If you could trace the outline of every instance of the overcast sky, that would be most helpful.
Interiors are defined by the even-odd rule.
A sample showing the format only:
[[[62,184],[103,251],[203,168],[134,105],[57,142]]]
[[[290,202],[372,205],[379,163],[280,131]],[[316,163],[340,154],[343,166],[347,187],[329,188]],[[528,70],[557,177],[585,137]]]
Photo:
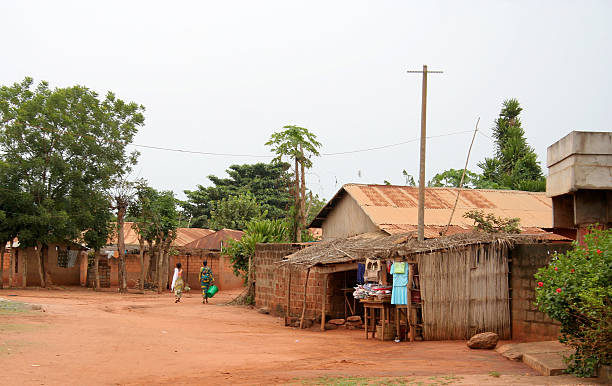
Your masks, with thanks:
[[[146,122],[133,143],[197,151],[267,156],[271,153],[264,145],[271,133],[290,123],[305,127],[315,133],[323,144],[322,153],[351,151],[415,140],[407,144],[374,151],[322,156],[315,161],[307,182],[313,191],[329,199],[344,182],[404,184],[402,169],[417,177],[420,122],[421,76],[405,72],[428,63],[429,69],[445,71],[429,76],[428,135],[437,136],[427,142],[427,179],[448,168],[463,168],[476,118],[481,117],[480,129],[488,136],[505,98],[517,97],[524,109],[521,117],[528,141],[535,149],[544,168],[546,163],[546,147],[573,130],[610,131],[612,124],[612,2],[608,1],[299,1],[72,1],[0,1],[0,84],[12,84],[29,75],[59,88],[79,84],[103,93],[111,89],[121,98],[146,106]],[[207,174],[223,175],[228,165],[269,160],[250,156],[221,156],[186,154],[139,148],[142,154],[135,175],[148,179],[154,188],[175,190],[181,198],[183,190],[209,184]],[[478,134],[468,167],[477,172],[476,163],[492,153],[492,140]]]

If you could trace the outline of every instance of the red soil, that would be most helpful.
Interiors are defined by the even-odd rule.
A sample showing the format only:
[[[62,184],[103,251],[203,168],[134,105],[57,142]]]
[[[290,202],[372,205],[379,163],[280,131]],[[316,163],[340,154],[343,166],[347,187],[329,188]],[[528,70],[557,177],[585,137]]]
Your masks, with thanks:
[[[63,385],[72,384],[199,384],[208,383],[255,384],[315,382],[322,376],[409,377],[410,381],[438,384],[449,381],[437,377],[453,375],[452,382],[459,384],[574,384],[575,377],[540,377],[524,364],[507,360],[492,351],[467,349],[464,342],[428,342],[400,343],[365,340],[363,331],[336,330],[324,332],[283,327],[281,319],[260,313],[246,307],[222,306],[238,292],[221,292],[207,305],[203,305],[197,292],[186,294],[180,304],[174,304],[171,293],[159,295],[151,293],[121,295],[115,292],[95,292],[77,287],[64,290],[0,290],[0,298],[43,305],[45,312],[35,311],[24,314],[0,314],[0,385],[25,384]],[[490,376],[492,370],[503,375],[498,378]]]

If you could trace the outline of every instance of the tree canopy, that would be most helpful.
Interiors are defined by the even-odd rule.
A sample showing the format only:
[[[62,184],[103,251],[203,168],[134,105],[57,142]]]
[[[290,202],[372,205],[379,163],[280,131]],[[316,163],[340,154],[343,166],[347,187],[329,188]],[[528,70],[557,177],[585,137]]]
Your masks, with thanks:
[[[103,99],[94,91],[82,86],[52,89],[44,81],[35,86],[32,78],[25,78],[22,82],[0,87],[0,160],[4,166],[1,170],[3,179],[9,179],[25,210],[18,211],[18,237],[23,246],[45,246],[49,243],[78,239],[84,230],[94,228],[103,214],[91,214],[105,206],[105,199],[100,193],[112,186],[115,180],[129,171],[131,165],[135,163],[137,153],[128,153],[126,147],[131,142],[139,127],[144,124],[144,107],[135,103],[126,103],[109,91]],[[44,285],[44,276],[41,268],[41,284]]]
[[[496,188],[533,191],[545,191],[545,179],[533,148],[527,144],[524,130],[521,125],[519,114],[523,111],[517,99],[509,99],[504,101],[502,109],[493,129],[493,133],[496,148],[494,157],[488,158],[478,164],[482,171],[482,180]]]
[[[244,230],[249,222],[254,221],[262,220],[266,217],[267,212],[261,208],[254,195],[249,192],[244,192],[237,195],[222,199],[218,201],[214,202],[209,223],[210,228],[217,230],[225,228],[232,229]]]
[[[208,187],[198,185],[196,190],[191,191],[186,190],[187,201],[181,203],[185,217],[191,218],[190,227],[210,227],[210,222],[212,211],[219,201],[248,192],[253,195],[263,211],[267,211],[267,217],[273,219],[284,218],[291,204],[291,197],[289,191],[289,179],[288,170],[291,165],[281,162],[269,164],[265,163],[231,165],[226,171],[229,177],[225,178],[209,175],[208,179],[215,185]]]

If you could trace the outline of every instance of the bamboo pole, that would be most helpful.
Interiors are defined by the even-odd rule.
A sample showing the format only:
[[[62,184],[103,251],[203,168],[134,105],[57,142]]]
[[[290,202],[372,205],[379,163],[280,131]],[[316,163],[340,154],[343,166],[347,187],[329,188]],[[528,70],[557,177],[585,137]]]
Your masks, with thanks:
[[[303,304],[301,316],[300,321],[300,329],[302,329],[305,315],[306,303],[306,297],[307,285],[310,271],[309,267],[307,270],[303,291]]]

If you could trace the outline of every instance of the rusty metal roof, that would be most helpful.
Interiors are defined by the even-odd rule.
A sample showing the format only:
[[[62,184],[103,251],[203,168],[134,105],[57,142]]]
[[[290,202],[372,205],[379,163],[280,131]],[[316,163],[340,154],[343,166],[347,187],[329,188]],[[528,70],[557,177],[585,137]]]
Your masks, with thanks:
[[[211,229],[195,228],[177,228],[177,236],[171,245],[177,247],[181,247],[195,240],[213,233],[215,232]],[[134,248],[139,246],[138,234],[133,227],[134,222],[124,222],[124,236],[126,248]],[[107,242],[108,245],[117,245],[117,236],[113,235]]]
[[[184,248],[189,249],[221,250],[221,243],[230,239],[235,240],[240,240],[244,232],[239,230],[225,229],[225,228],[195,240],[183,246]]]
[[[418,187],[383,185],[345,184],[312,221],[309,227],[321,227],[327,215],[344,196],[348,195],[354,199],[374,224],[387,233],[394,234],[415,230],[418,223]],[[521,227],[552,228],[552,200],[546,197],[545,192],[530,192],[506,190],[476,189],[462,189],[448,234],[459,233],[473,228],[473,221],[462,217],[465,212],[476,209],[502,217],[519,217]],[[447,225],[457,196],[458,188],[435,188],[427,187],[425,193],[425,226],[433,234],[429,237],[438,237],[439,228]]]

